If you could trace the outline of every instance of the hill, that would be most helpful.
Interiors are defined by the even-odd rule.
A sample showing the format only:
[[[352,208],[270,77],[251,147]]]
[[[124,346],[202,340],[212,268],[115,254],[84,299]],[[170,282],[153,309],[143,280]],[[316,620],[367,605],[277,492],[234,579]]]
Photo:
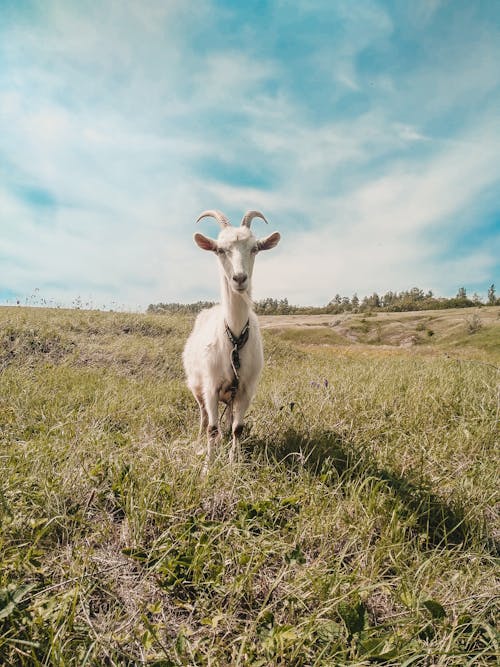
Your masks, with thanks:
[[[459,308],[446,310],[405,312],[396,313],[370,312],[365,314],[260,316],[261,326],[286,340],[307,345],[340,345],[375,346],[379,348],[409,348],[418,347],[419,354],[453,354],[460,357],[481,358],[492,361],[500,361],[500,307],[481,307],[464,310]]]
[[[196,442],[197,407],[184,385],[180,356],[193,317],[19,308],[0,308],[0,519],[0,663],[7,665],[291,665],[495,665],[499,649],[496,631],[499,530],[498,515],[500,308],[478,310],[393,314],[262,318],[266,353],[265,371],[249,419],[243,454],[237,466],[228,465],[226,444],[207,477],[201,475],[203,457]]]

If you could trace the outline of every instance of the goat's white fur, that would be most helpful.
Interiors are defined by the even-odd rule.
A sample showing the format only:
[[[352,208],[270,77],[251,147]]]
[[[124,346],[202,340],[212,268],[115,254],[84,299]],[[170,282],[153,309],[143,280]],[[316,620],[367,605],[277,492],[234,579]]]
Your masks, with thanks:
[[[200,234],[194,234],[194,241],[200,248],[214,252],[218,260],[220,274],[221,304],[200,312],[185,346],[183,359],[187,383],[200,407],[200,423],[199,438],[207,429],[207,465],[212,460],[214,446],[220,437],[218,425],[218,401],[228,402],[226,424],[232,429],[233,439],[230,458],[234,458],[243,426],[244,416],[255,393],[263,365],[263,351],[258,319],[252,309],[251,294],[251,282],[255,256],[259,251],[272,248],[280,241],[280,235],[276,232],[258,241],[250,230],[251,217],[265,217],[256,211],[247,212],[240,227],[232,227],[219,211],[210,211],[200,216],[212,215],[217,218],[223,227],[216,241]],[[232,402],[230,390],[234,375],[230,360],[232,347],[225,330],[225,321],[235,336],[239,337],[247,321],[249,321],[249,338],[240,351],[239,386]]]

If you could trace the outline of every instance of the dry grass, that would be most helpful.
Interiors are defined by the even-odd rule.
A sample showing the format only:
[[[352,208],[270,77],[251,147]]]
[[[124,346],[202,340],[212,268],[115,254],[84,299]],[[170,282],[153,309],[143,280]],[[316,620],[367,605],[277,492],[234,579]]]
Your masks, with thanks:
[[[367,338],[380,318],[381,342],[348,343],[337,325],[323,331],[284,323],[265,333],[267,367],[250,415],[244,455],[237,466],[229,465],[225,444],[208,477],[201,476],[202,461],[195,440],[197,417],[194,401],[184,386],[179,356],[190,325],[189,318],[32,309],[0,309],[0,461],[3,471],[0,486],[0,663],[7,665],[371,665],[493,665],[497,661],[498,488],[499,382],[495,309],[482,309],[483,328],[468,335],[464,322],[433,322],[433,340],[407,348],[387,342],[401,324],[421,337],[430,320],[396,316],[370,317]],[[357,316],[348,331],[365,324]]]

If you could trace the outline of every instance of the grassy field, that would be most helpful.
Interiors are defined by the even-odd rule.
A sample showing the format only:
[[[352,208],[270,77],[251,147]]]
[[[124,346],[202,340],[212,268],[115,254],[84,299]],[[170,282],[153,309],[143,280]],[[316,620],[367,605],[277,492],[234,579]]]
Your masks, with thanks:
[[[498,613],[500,350],[500,308],[443,312],[263,319],[267,367],[249,416],[242,459],[229,466],[227,442],[207,477],[201,475],[203,456],[195,440],[198,422],[196,404],[184,385],[180,354],[192,320],[181,317],[0,307],[0,665],[201,665],[304,666],[365,665],[498,665],[499,638],[495,625]]]

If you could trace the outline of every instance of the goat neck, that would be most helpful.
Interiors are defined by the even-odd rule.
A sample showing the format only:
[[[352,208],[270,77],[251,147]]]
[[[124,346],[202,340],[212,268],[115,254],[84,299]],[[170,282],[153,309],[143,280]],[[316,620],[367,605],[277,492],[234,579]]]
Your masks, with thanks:
[[[239,336],[248,321],[251,309],[251,299],[249,291],[239,294],[232,290],[225,275],[221,271],[221,302],[224,318],[229,327],[235,336]]]

